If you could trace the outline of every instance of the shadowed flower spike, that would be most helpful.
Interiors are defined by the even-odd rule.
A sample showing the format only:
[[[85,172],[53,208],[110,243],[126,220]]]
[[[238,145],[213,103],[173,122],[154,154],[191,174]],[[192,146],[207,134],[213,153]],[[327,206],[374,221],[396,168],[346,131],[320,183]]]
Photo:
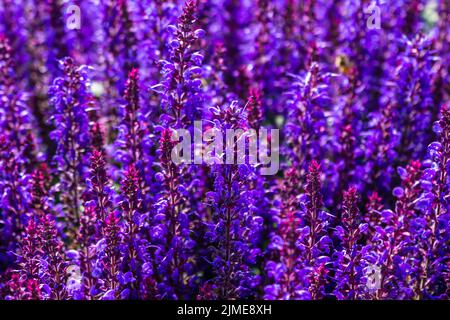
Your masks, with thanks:
[[[102,151],[104,148],[105,143],[104,130],[102,126],[98,121],[94,121],[94,122],[90,127],[90,133],[92,150]]]
[[[325,112],[329,106],[330,101],[328,79],[333,75],[329,74],[323,74],[318,63],[313,62],[303,76],[295,76],[291,85],[290,89],[287,93],[288,96],[286,112],[287,119],[286,128],[286,143],[290,146],[286,152],[292,162],[301,166],[306,173],[307,168],[306,164],[316,158],[320,158],[324,150],[323,145],[325,143],[327,130]]]
[[[77,241],[80,245],[79,256],[79,276],[76,280],[80,282],[79,288],[80,296],[90,300],[101,291],[98,289],[99,284],[97,280],[100,269],[96,267],[95,262],[97,250],[95,245],[100,237],[100,231],[97,225],[98,218],[96,211],[95,203],[89,202],[91,203],[85,203],[83,212],[80,219],[80,225],[77,236]]]
[[[96,201],[98,218],[100,223],[104,222],[109,212],[112,205],[112,199],[109,197],[112,192],[109,186],[109,179],[107,175],[106,167],[106,163],[104,159],[104,155],[98,150],[94,150],[90,158],[90,168],[91,174],[89,182],[90,184],[94,199]]]
[[[28,290],[32,288],[29,285],[31,281],[41,282],[38,276],[40,265],[39,261],[40,261],[42,253],[42,244],[43,240],[40,235],[38,225],[34,220],[30,220],[25,229],[26,236],[22,239],[20,247],[20,259],[18,259],[18,263],[20,270],[16,275],[20,280],[20,284],[21,288],[16,292],[11,292],[15,299],[21,299],[25,296],[33,294]],[[15,282],[14,278],[10,281]]]
[[[13,52],[8,40],[4,35],[0,33],[0,99],[1,103],[0,114],[0,126],[3,132],[11,142],[11,150],[20,162],[23,169],[29,172],[36,161],[35,139],[32,126],[34,119],[28,107],[28,94],[22,90],[15,73],[17,66],[12,56]]]
[[[434,131],[439,135],[439,140],[430,144],[428,148],[428,152],[431,162],[428,168],[424,172],[421,182],[423,193],[417,201],[417,208],[425,214],[425,220],[420,221],[420,217],[416,219],[420,227],[416,232],[417,243],[425,255],[422,262],[418,265],[419,271],[418,278],[419,285],[416,293],[419,298],[430,298],[434,297],[439,298],[440,290],[440,284],[445,280],[443,277],[445,272],[449,273],[445,263],[450,258],[444,254],[449,251],[448,235],[449,237],[449,222],[450,216],[448,199],[449,185],[448,175],[450,155],[450,108],[448,103],[441,106],[440,119],[434,124]]]
[[[195,1],[187,1],[182,13],[179,17],[176,25],[170,27],[173,32],[173,36],[169,44],[171,49],[170,60],[165,60],[161,61],[162,67],[163,78],[161,83],[153,87],[154,90],[162,94],[162,105],[165,115],[161,118],[162,122],[174,127],[180,127],[191,122],[197,116],[201,106],[202,97],[201,92],[201,66],[203,58],[201,53],[194,51],[194,45],[203,30],[195,28],[197,6]]]
[[[105,74],[105,84],[107,92],[114,99],[123,91],[127,76],[131,69],[138,67],[136,59],[137,57],[137,49],[136,36],[134,31],[133,22],[130,15],[130,1],[126,0],[113,1],[106,0],[102,2],[102,19],[101,23],[104,39],[100,44],[103,57],[101,61]],[[114,111],[111,110],[111,106],[106,106],[110,112],[114,115]]]
[[[275,13],[275,5],[271,1],[263,0],[258,0],[256,3],[256,11],[255,15],[256,25],[255,45],[254,78],[255,85],[261,87],[261,98],[269,98],[264,100],[264,106],[268,112],[270,107],[273,103],[271,97],[275,97],[279,88],[276,87],[276,81],[283,75],[279,75],[280,70],[276,65],[276,58],[275,58],[277,47],[276,40],[274,35],[276,31],[277,26],[274,25]]]
[[[354,187],[350,187],[343,195],[342,214],[342,224],[336,228],[335,236],[338,238],[341,244],[341,251],[335,252],[334,256],[336,284],[335,292],[337,299],[356,299],[360,298],[362,271],[361,260],[363,252],[361,246],[358,242],[362,236],[362,233],[366,230],[367,224],[363,223],[361,217],[357,204],[358,200],[358,195],[357,191]]]
[[[123,115],[122,123],[120,127],[118,140],[119,140],[121,152],[118,156],[121,158],[124,165],[134,164],[137,165],[141,161],[142,153],[142,145],[141,147],[143,131],[140,127],[139,117],[140,115],[139,78],[139,74],[137,69],[132,69],[129,73],[124,95],[125,103],[122,111]]]
[[[68,298],[71,290],[65,287],[68,280],[66,256],[64,252],[63,242],[59,238],[57,231],[54,217],[48,214],[39,218],[40,229],[42,240],[42,252],[43,250],[42,262],[43,274],[42,278],[46,284],[48,299],[57,300],[64,300]]]
[[[430,81],[433,77],[435,71],[433,67],[435,60],[429,39],[419,34],[413,39],[405,43],[405,51],[399,59],[399,65],[396,70],[396,79],[398,87],[396,94],[399,122],[402,134],[398,147],[398,158],[406,157],[421,158],[425,155],[426,147],[432,141],[431,132],[425,130],[431,126],[431,121],[435,115],[432,104],[433,104]],[[417,136],[418,131],[422,134]]]
[[[296,245],[297,237],[297,231],[300,224],[300,217],[296,214],[299,203],[297,196],[300,191],[299,188],[301,182],[298,176],[298,170],[294,167],[290,167],[285,174],[285,184],[281,189],[281,195],[283,204],[276,220],[278,225],[276,229],[270,234],[271,243],[268,248],[271,252],[271,260],[267,261],[266,268],[267,278],[272,284],[265,286],[265,299],[291,299],[295,297],[296,292],[296,287],[300,286],[301,280],[296,272],[296,265],[300,254],[299,249]]]
[[[282,191],[289,205],[282,209],[279,224],[278,235],[274,235],[270,246],[279,262],[271,261],[266,266],[269,277],[275,281],[273,285],[265,286],[265,297],[271,299],[315,299],[324,298],[330,259],[328,255],[331,240],[327,235],[329,215],[322,210],[321,179],[320,166],[314,159],[309,166],[304,194],[298,189],[299,182],[298,171],[293,167],[288,170],[287,185]]]
[[[93,288],[88,292],[88,296],[98,295],[103,299],[110,299],[119,295],[117,273],[119,272],[120,256],[119,252],[120,230],[118,223],[120,219],[113,207],[114,195],[113,191],[110,186],[110,181],[107,171],[104,155],[101,151],[94,150],[90,158],[90,176],[87,181],[90,188],[88,197],[93,200],[85,204],[85,211],[83,214],[81,227],[83,228],[79,233],[79,237],[82,242],[83,251],[82,256],[85,260],[83,265],[86,278],[85,280],[95,284],[98,281],[93,278],[101,278],[98,282],[98,287]],[[98,261],[85,261],[91,256]],[[95,210],[95,221],[93,214],[91,210]],[[93,241],[97,241],[94,246]],[[92,252],[94,249],[96,253]]]
[[[223,165],[213,164],[212,173],[214,177],[213,190],[207,194],[209,204],[214,213],[211,220],[207,222],[209,232],[205,235],[211,247],[211,264],[215,276],[212,280],[212,294],[217,299],[227,299],[250,298],[254,296],[254,288],[260,284],[260,277],[252,271],[251,267],[255,264],[261,253],[259,248],[254,245],[253,241],[258,235],[262,225],[262,217],[255,215],[251,208],[249,200],[250,194],[249,181],[254,172],[250,165],[244,164]],[[224,110],[215,110],[214,114],[216,130],[223,131],[227,129],[236,129],[248,126],[246,119],[242,115],[241,108],[235,101]],[[216,157],[224,157],[223,154]]]
[[[144,249],[141,245],[145,239],[141,239],[141,236],[138,231],[144,228],[147,218],[142,212],[142,200],[139,188],[139,177],[138,172],[134,166],[130,165],[125,173],[125,176],[122,182],[122,193],[123,199],[120,203],[120,207],[122,211],[124,221],[123,232],[121,243],[124,253],[121,269],[121,275],[122,279],[121,284],[129,297],[135,299],[140,297],[140,291],[139,284],[143,277],[141,268],[144,263]],[[121,296],[124,297],[124,291],[122,291]]]

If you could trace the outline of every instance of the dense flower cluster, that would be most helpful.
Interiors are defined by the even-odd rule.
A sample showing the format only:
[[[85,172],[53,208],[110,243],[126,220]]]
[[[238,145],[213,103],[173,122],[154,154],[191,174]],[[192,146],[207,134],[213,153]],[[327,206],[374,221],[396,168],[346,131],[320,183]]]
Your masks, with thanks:
[[[267,0],[163,0],[79,1],[78,11],[69,1],[4,0],[0,2],[0,299],[449,299],[450,289],[450,83],[450,8],[448,0],[381,1]],[[261,175],[261,164],[239,158],[238,147],[250,131],[260,135],[267,129],[280,129],[280,166],[276,175]],[[181,129],[195,137],[202,132],[236,132],[232,140],[203,135],[199,138],[231,147],[234,163],[227,163],[230,155],[182,140],[193,147],[192,162],[171,160]],[[192,125],[201,119],[201,129]],[[209,160],[196,161],[206,154]]]

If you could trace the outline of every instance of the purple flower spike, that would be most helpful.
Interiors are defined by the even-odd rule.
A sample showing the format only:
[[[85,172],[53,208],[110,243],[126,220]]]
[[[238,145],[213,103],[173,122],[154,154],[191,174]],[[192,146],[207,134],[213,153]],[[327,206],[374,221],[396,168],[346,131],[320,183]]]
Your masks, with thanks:
[[[59,195],[66,210],[68,218],[68,228],[71,232],[75,232],[80,218],[80,213],[81,197],[83,190],[85,177],[87,169],[87,158],[90,140],[87,110],[90,101],[88,88],[89,84],[87,77],[87,66],[77,66],[71,58],[65,58],[59,63],[63,72],[63,76],[54,80],[53,86],[49,90],[50,97],[50,102],[53,108],[53,113],[51,121],[55,128],[51,134],[52,139],[57,143],[57,148],[55,156],[53,157],[54,173],[59,176],[60,180],[56,186],[54,192]]]

